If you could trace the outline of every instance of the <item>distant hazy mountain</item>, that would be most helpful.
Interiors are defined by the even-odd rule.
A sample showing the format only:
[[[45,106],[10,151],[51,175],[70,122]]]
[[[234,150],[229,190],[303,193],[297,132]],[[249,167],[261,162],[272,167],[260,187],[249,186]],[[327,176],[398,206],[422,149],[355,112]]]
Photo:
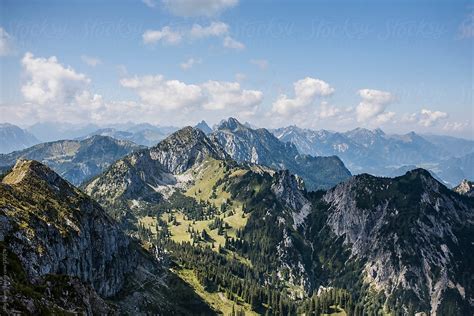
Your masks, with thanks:
[[[280,141],[274,135],[264,128],[257,129],[253,129],[241,123],[232,117],[227,120],[223,120],[209,136],[221,145],[232,158],[239,162],[248,162],[265,166],[279,170],[286,169],[302,178],[309,190],[328,188],[348,178],[351,174],[345,167],[339,158],[333,155],[329,157],[316,157],[309,155],[300,154],[294,144]]]
[[[315,155],[337,155],[354,174],[367,173],[384,176],[398,174],[396,170],[403,167],[406,172],[406,165],[422,166],[431,170],[447,183],[454,184],[460,181],[460,177],[446,176],[447,173],[440,170],[447,167],[436,166],[454,156],[459,157],[466,153],[474,153],[474,141],[442,136],[422,136],[413,132],[402,135],[388,135],[379,129],[371,130],[360,128],[342,133],[323,130],[317,131],[290,126],[290,127],[276,129],[272,131],[280,140],[294,143],[300,152]]]
[[[175,127],[164,127],[156,126],[149,124],[139,124],[131,127],[125,130],[121,130],[116,128],[106,128],[98,129],[87,135],[79,138],[79,139],[83,139],[94,135],[109,136],[117,139],[130,141],[135,143],[141,145],[149,147],[155,145],[165,138],[170,134],[179,129]]]
[[[211,133],[212,131],[211,127],[203,120],[194,126],[204,132],[207,135]]]
[[[474,180],[474,153],[470,153],[461,157],[456,157],[447,159],[440,162],[432,169],[445,181],[451,186],[455,186],[464,179]]]
[[[84,181],[100,173],[112,163],[133,151],[143,148],[135,144],[127,141],[119,140],[104,136],[94,136],[83,140],[64,140],[39,144],[26,149],[8,154],[0,155],[0,166],[11,166],[15,164],[16,160],[20,158],[33,159],[42,162],[47,165],[73,184],[78,185]]]
[[[469,140],[450,136],[436,135],[427,135],[429,134],[421,136],[430,142],[450,153],[454,157],[459,157],[464,156],[470,153],[474,152],[474,140]]]
[[[28,131],[34,135],[42,142],[47,142],[66,139],[74,139],[88,134],[100,128],[98,126],[93,124],[83,125],[77,125],[65,123],[57,122],[40,122],[42,123],[37,123],[29,127]]]
[[[0,153],[9,153],[16,150],[20,150],[31,146],[35,144],[39,143],[39,140],[33,135],[17,126],[8,123],[0,124]]]

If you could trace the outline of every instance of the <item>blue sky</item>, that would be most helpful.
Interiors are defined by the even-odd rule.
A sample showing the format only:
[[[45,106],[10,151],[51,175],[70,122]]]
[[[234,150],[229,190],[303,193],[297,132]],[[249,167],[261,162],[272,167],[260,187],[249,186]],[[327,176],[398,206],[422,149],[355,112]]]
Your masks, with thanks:
[[[74,123],[94,122],[101,125],[129,121],[168,125],[192,124],[202,119],[215,123],[226,116],[233,116],[260,126],[274,127],[295,124],[303,127],[345,130],[359,126],[371,128],[380,127],[391,132],[419,131],[428,133],[449,134],[473,138],[473,60],[474,6],[468,1],[300,1],[177,0],[61,1],[2,1],[0,50],[1,74],[0,119],[24,126],[40,121],[58,121]]]

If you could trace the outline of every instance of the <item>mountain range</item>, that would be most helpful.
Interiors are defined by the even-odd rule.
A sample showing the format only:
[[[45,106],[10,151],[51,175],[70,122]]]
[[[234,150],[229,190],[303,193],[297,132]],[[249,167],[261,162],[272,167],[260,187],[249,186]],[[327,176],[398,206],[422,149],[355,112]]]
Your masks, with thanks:
[[[220,144],[231,157],[238,162],[248,162],[265,166],[276,169],[287,169],[294,174],[300,176],[304,181],[309,190],[322,189],[326,189],[346,179],[351,175],[342,162],[337,156],[323,157],[315,157],[308,155],[301,155],[292,143],[280,141],[266,129],[253,129],[241,123],[232,117],[227,120],[223,120],[208,137]]]
[[[96,314],[251,315],[471,315],[474,310],[474,239],[474,201],[471,182],[466,180],[452,191],[428,171],[414,166],[391,178],[360,174],[352,177],[339,158],[301,154],[295,144],[283,141],[265,129],[255,129],[230,117],[205,134],[205,126],[186,127],[171,134],[154,146],[147,148],[104,136],[95,136],[82,140],[53,142],[34,146],[21,154],[14,153],[1,156],[10,168],[0,178],[0,244],[7,257],[6,287],[8,308],[19,313],[36,314],[80,313],[90,315]],[[428,157],[436,152],[437,146],[418,136],[383,136],[383,132],[358,130],[352,133],[361,148],[369,148],[387,138],[393,138],[389,150],[397,153],[399,142],[424,146],[426,152],[413,155]],[[65,170],[79,170],[86,163],[96,166],[96,174],[83,174],[82,182]],[[71,178],[66,182],[60,174]]]
[[[32,159],[42,162],[51,168],[74,185],[78,185],[102,172],[112,163],[133,151],[141,149],[142,147],[128,141],[119,140],[106,136],[94,136],[81,140],[63,140],[39,144],[29,148],[7,154],[0,154],[0,168],[5,170],[14,165],[17,160],[21,158]]]
[[[458,168],[452,163],[458,159],[462,161],[469,160],[474,152],[474,141],[445,136],[419,135],[413,132],[402,135],[389,135],[379,129],[371,130],[360,128],[345,132],[333,132],[325,130],[314,130],[304,129],[294,126],[289,127],[272,130],[275,136],[282,141],[293,143],[301,153],[313,155],[337,155],[353,174],[367,173],[382,176],[388,176],[394,173],[397,169],[412,165],[426,168],[432,171],[448,185],[453,186],[459,183],[463,178],[472,178],[471,168],[467,168],[463,165]]]

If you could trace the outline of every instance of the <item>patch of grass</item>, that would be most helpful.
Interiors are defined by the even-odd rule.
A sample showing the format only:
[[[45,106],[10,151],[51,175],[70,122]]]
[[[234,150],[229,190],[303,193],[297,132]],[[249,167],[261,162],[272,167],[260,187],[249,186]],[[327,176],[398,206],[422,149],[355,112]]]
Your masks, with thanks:
[[[190,285],[201,298],[210,306],[217,311],[225,315],[230,315],[232,312],[233,306],[235,311],[241,310],[242,309],[245,313],[245,315],[259,315],[250,309],[250,305],[244,302],[240,299],[236,302],[226,298],[225,293],[218,291],[212,293],[205,291],[203,287],[198,280],[195,275],[194,271],[190,269],[179,269],[176,271],[174,271],[180,278]]]

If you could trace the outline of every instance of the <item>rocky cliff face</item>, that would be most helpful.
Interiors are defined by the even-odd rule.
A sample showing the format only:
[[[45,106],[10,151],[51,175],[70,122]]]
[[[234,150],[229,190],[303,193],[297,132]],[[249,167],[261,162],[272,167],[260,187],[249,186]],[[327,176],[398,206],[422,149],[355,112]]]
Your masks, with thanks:
[[[127,141],[118,140],[105,136],[93,136],[83,140],[64,140],[39,144],[23,150],[14,152],[6,155],[0,155],[0,166],[13,166],[18,158],[30,159],[40,161],[45,164],[74,185],[78,185],[100,173],[107,168],[110,164],[128,154],[143,147]]]
[[[390,305],[406,312],[425,312],[435,315],[444,315],[450,310],[454,313],[460,315],[472,308],[474,294],[471,280],[466,277],[466,273],[472,275],[473,251],[472,235],[474,231],[474,201],[461,199],[433,178],[426,170],[418,169],[394,179],[378,178],[367,175],[358,176],[329,190],[322,199],[327,205],[328,215],[326,224],[335,236],[341,238],[350,251],[350,260],[361,262],[364,281],[376,292],[383,292]]]
[[[19,313],[32,314],[53,314],[78,313],[87,315],[126,314],[142,315],[157,314],[187,314],[196,309],[208,314],[213,312],[203,304],[193,291],[183,286],[182,281],[167,270],[166,259],[158,247],[148,247],[149,251],[122,231],[114,220],[94,201],[43,164],[29,160],[19,160],[8,174],[4,176],[0,185],[0,248],[5,256],[7,274],[2,275],[4,290],[8,292],[5,310],[11,314]],[[175,287],[181,290],[176,294]]]
[[[127,273],[133,271],[139,262],[139,255],[129,239],[95,202],[69,184],[45,166],[35,161],[19,160],[10,173],[5,176],[1,184],[1,207],[2,235],[7,242],[7,246],[20,260],[30,279],[36,279],[48,274],[62,274],[77,277],[83,282],[92,284],[97,293],[106,297],[114,295],[122,288]]]
[[[348,178],[351,174],[345,167],[341,160],[335,156],[329,157],[315,157],[308,155],[300,155],[297,149],[292,143],[279,141],[272,133],[265,129],[253,129],[242,124],[232,117],[221,122],[213,133],[210,134],[210,138],[221,145],[232,158],[239,162],[248,162],[262,165],[279,170],[287,169],[291,172],[301,177],[304,181],[306,186],[309,190],[326,189]]]
[[[457,186],[453,189],[456,192],[460,194],[465,195],[470,197],[474,197],[474,183],[465,179]]]

